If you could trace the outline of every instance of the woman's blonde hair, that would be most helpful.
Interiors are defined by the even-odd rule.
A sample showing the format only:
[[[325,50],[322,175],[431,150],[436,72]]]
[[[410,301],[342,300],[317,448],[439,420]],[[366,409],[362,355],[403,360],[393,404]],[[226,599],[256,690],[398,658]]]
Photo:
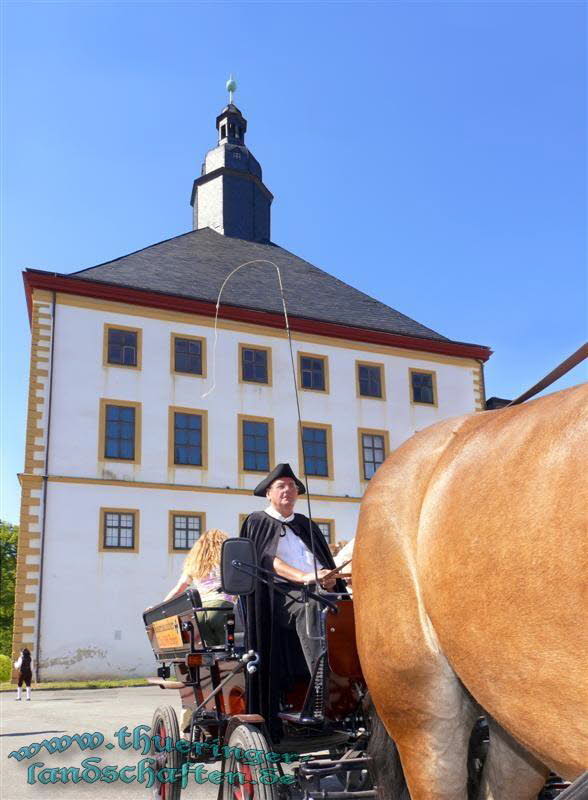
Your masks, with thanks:
[[[187,576],[197,580],[204,578],[216,566],[220,565],[220,557],[222,544],[230,535],[218,529],[210,529],[200,536],[191,549],[184,562],[183,571]]]

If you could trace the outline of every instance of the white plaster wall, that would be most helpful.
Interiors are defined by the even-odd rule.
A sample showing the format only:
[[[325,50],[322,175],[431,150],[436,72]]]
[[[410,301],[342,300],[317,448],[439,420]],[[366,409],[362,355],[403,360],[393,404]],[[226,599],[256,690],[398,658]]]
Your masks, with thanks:
[[[205,512],[209,527],[217,527],[237,536],[239,515],[265,508],[265,499],[238,495],[226,495],[180,491],[49,482],[47,509],[47,530],[42,587],[41,664],[43,679],[110,676],[131,677],[155,674],[155,663],[142,622],[142,612],[147,606],[159,603],[177,581],[185,556],[168,553],[168,514],[170,510]],[[139,553],[99,552],[100,508],[105,506],[132,508],[140,511]],[[339,538],[349,538],[354,534],[359,504],[313,501],[313,514],[318,518],[334,518]],[[305,512],[305,504],[299,500],[299,510]]]
[[[212,385],[213,359],[213,332],[210,327],[91,310],[59,305],[56,329],[52,437],[49,471],[53,475],[253,489],[260,476],[238,474],[238,413],[274,418],[276,461],[289,461],[298,471],[297,419],[289,354],[286,339],[220,329],[216,355],[216,390],[206,398],[201,397]],[[472,366],[463,367],[416,358],[392,356],[296,340],[294,349],[328,356],[330,393],[300,391],[302,420],[333,425],[334,480],[311,478],[311,489],[315,494],[360,496],[362,492],[358,462],[357,428],[362,427],[389,430],[392,450],[415,432],[442,419],[475,410]],[[99,398],[142,402],[141,464],[99,459]],[[179,406],[208,411],[208,469],[168,467],[168,407]],[[135,370],[102,364],[103,331],[105,322],[142,328],[142,370]],[[202,336],[207,339],[208,378],[172,374],[170,367],[171,332]],[[273,387],[238,383],[239,342],[272,347]],[[386,400],[356,397],[356,393],[355,360],[385,363]],[[410,403],[409,367],[437,371],[438,407],[415,406]]]
[[[289,461],[299,473],[297,425],[289,351],[284,337],[220,329],[216,359],[216,390],[205,399],[202,395],[211,385],[213,366],[213,329],[209,326],[61,305],[57,309],[49,474],[53,476],[155,483],[157,487],[49,482],[48,493],[41,630],[41,657],[44,678],[151,675],[155,666],[142,625],[141,611],[162,599],[178,578],[183,556],[168,554],[168,514],[170,510],[206,511],[208,525],[237,534],[239,515],[264,507],[264,500],[245,495],[211,493],[160,487],[200,486],[252,490],[262,476],[238,473],[237,414],[274,418],[276,461]],[[415,432],[439,420],[475,410],[472,362],[459,366],[407,355],[385,354],[297,340],[294,349],[328,356],[330,393],[299,392],[303,420],[333,425],[334,480],[309,479],[312,494],[360,499],[365,485],[360,481],[357,432],[359,427],[389,430],[391,448],[395,448]],[[142,457],[139,465],[98,459],[99,401],[101,397],[142,403]],[[168,408],[173,405],[208,411],[208,469],[168,468]],[[98,553],[100,507],[137,508],[140,512],[140,547],[138,553]],[[102,365],[104,323],[132,326],[142,329],[142,370]],[[171,332],[207,338],[208,379],[173,374],[170,369]],[[272,347],[273,387],[238,382],[239,342]],[[335,520],[336,540],[347,540],[355,534],[359,503],[313,499],[313,516]],[[385,363],[386,400],[356,398],[355,360]],[[437,373],[438,407],[413,406],[410,402],[409,367],[433,370]],[[306,505],[302,498],[297,509],[306,514]]]

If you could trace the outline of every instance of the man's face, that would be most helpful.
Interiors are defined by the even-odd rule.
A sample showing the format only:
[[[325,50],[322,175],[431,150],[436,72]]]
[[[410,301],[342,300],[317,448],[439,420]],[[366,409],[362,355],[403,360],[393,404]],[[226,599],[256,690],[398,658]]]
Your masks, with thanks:
[[[285,478],[280,478],[272,482],[266,494],[272,506],[283,516],[289,516],[292,512],[298,496],[298,492],[295,481],[287,477]]]

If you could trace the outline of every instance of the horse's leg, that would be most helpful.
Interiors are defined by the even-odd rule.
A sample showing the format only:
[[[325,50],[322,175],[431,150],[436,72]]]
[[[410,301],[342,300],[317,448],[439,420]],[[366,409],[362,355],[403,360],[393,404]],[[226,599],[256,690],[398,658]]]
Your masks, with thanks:
[[[414,697],[407,693],[401,699],[393,694],[400,689],[399,683],[391,683],[387,698],[382,696],[376,688],[374,695],[375,704],[381,708],[381,715],[397,746],[411,800],[467,800],[468,772],[467,768],[468,748],[471,732],[478,713],[477,708],[445,660],[440,656],[437,676],[416,689]],[[379,792],[379,800],[397,800],[393,794]],[[405,705],[400,714],[398,706],[399,699]],[[377,783],[383,785],[378,774]]]
[[[380,468],[372,480],[362,502],[353,562],[355,601],[354,605],[357,644],[363,672],[375,706],[389,734],[396,743],[412,800],[467,800],[467,756],[469,739],[476,713],[471,700],[445,658],[426,610],[417,560],[422,501],[438,461],[462,423],[453,419],[414,437]],[[389,790],[383,800],[396,800]],[[423,459],[422,447],[427,447],[427,456]]]
[[[489,718],[490,738],[489,749],[482,776],[479,795],[479,800],[532,800],[537,797],[547,778],[548,770],[544,765],[526,751],[502,728],[493,720]]]
[[[404,729],[396,741],[406,780],[412,800],[468,800],[468,775],[467,764],[470,735],[477,715],[477,709],[457,679],[452,675],[444,674],[442,686],[437,686],[428,703],[428,712],[426,716],[422,716],[418,727]]]

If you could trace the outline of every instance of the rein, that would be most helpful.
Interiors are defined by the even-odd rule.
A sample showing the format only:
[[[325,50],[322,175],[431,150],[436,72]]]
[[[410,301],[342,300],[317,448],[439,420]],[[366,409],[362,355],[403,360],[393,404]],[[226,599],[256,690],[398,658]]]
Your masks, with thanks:
[[[522,403],[534,396],[549,386],[576,366],[588,357],[588,343],[585,343],[566,359],[557,367],[549,373],[540,381],[518,397],[510,402],[504,407],[508,407]]]

